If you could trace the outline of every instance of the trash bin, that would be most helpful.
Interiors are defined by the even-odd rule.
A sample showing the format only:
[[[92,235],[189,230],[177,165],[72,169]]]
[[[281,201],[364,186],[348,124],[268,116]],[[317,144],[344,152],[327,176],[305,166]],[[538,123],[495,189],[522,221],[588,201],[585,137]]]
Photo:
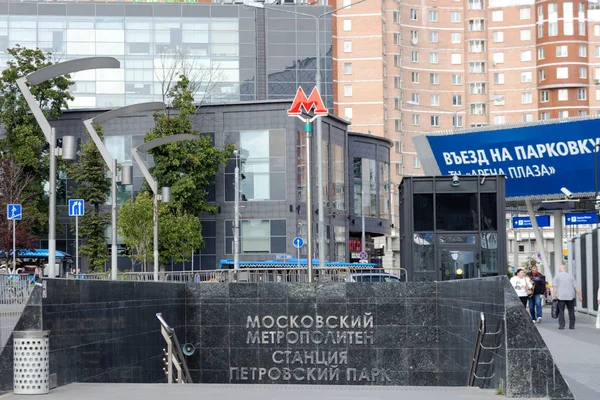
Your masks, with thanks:
[[[14,341],[13,345],[14,353],[14,394],[49,394],[49,331],[15,331],[13,334]]]

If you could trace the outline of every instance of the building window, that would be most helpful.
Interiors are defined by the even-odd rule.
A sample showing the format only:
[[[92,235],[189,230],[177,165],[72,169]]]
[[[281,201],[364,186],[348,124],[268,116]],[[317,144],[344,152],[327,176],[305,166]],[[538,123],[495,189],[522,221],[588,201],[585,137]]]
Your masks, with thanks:
[[[397,110],[401,110],[402,98],[400,97],[394,97],[394,109]]]
[[[476,82],[472,83],[469,83],[470,93],[471,94],[481,95],[486,93],[486,84],[482,82]]]
[[[541,112],[540,115],[540,120],[548,120],[550,119],[550,115],[549,112]]]
[[[580,17],[578,24],[578,34],[581,35],[585,35],[586,29],[586,27],[585,22],[582,21],[584,17]]]
[[[579,88],[577,94],[578,92],[578,99],[579,101],[583,101],[587,99],[587,90],[584,88]]]
[[[461,13],[459,12],[451,12],[450,19],[451,22],[454,23],[460,23],[461,21]]]
[[[399,76],[394,76],[394,88],[398,89],[401,88],[401,80]]]
[[[505,116],[494,116],[494,125],[505,124]]]
[[[413,160],[413,168],[416,169],[420,169],[421,167],[420,161],[418,157],[414,157]]]
[[[504,73],[495,73],[493,74],[494,84],[500,85],[504,84]]]
[[[468,27],[469,31],[474,31],[472,32],[479,31],[484,31],[485,23],[486,22],[482,19],[473,19],[468,21]]]
[[[392,19],[394,24],[399,24],[400,22],[400,15],[399,11],[392,11]]]
[[[567,110],[563,110],[558,112],[558,118],[561,119],[565,119],[569,117],[569,114]]]
[[[531,51],[529,50],[525,50],[520,52],[520,56],[521,62],[526,62],[531,61]]]
[[[347,120],[351,120],[353,116],[353,111],[352,107],[345,107],[344,110],[345,119]]]
[[[344,96],[349,97],[353,96],[352,95],[353,90],[352,85],[344,85]]]
[[[522,20],[526,20],[531,18],[530,8],[520,8],[520,19]]]
[[[462,104],[462,96],[460,95],[453,95],[452,98],[452,105],[455,106],[461,106]]]
[[[462,127],[463,125],[463,117],[461,116],[455,116],[453,122],[453,126],[456,127]]]
[[[521,103],[524,104],[532,104],[532,93],[530,92],[526,92],[521,94]]]
[[[438,94],[432,94],[430,97],[430,105],[433,106],[439,106],[440,95]]]
[[[546,70],[544,69],[540,69],[538,73],[539,75],[539,80],[540,82],[545,80],[546,78]]]
[[[418,84],[419,82],[419,73],[417,72],[412,72],[411,75],[411,82],[414,83]]]
[[[504,42],[504,32],[502,31],[494,31],[493,34],[493,42],[496,43],[500,43]]]
[[[557,75],[557,79],[568,79],[568,67],[559,67],[556,69]]]
[[[286,220],[242,220],[240,226],[241,254],[262,254],[285,253],[287,244],[286,235]],[[226,254],[233,254],[233,221],[225,221],[225,228]]]
[[[460,44],[461,42],[461,33],[459,32],[455,32],[451,33],[451,43],[456,44]]]
[[[522,122],[532,122],[533,120],[533,114],[523,114],[522,117]]]
[[[460,53],[453,53],[455,54],[451,54],[451,64],[455,65],[459,65],[462,64],[462,58]]]
[[[410,9],[410,20],[412,20],[416,21],[418,18],[418,14],[416,9]]]
[[[439,127],[439,116],[435,115],[432,115],[430,118],[430,123],[432,127]]]
[[[452,84],[455,85],[461,85],[462,83],[462,75],[460,74],[452,74]]]
[[[429,22],[438,22],[438,12],[436,11],[429,11]]]
[[[437,53],[430,53],[429,56],[429,60],[431,64],[438,64],[439,60],[439,54]]]
[[[347,19],[343,21],[343,27],[344,31],[351,31],[352,27],[352,20]]]
[[[542,48],[538,48],[538,60],[541,60],[545,59],[545,48],[541,47]]]
[[[471,115],[485,115],[485,104],[477,103],[475,104],[471,104],[470,107],[470,111]]]
[[[600,57],[600,46],[595,46],[594,51],[595,49],[595,57]]]
[[[351,75],[352,73],[352,63],[344,63],[344,74],[347,75]]]
[[[354,206],[355,215],[377,216],[377,193],[379,189],[377,186],[377,164],[376,160],[364,158],[354,158],[353,165]]]
[[[543,20],[544,16],[544,9],[542,5],[539,5],[538,8],[538,21],[539,21]]]
[[[578,116],[583,117],[583,116],[587,116],[587,111],[585,110],[578,110]]]
[[[587,55],[587,46],[585,45],[579,45],[579,52],[578,50],[579,57],[586,57]]]
[[[566,45],[559,45],[561,46],[556,46],[556,57],[567,57],[568,55],[568,46]]]
[[[413,114],[412,117],[412,125],[415,126],[419,126],[420,122],[420,115],[418,114]]]
[[[538,38],[543,38],[544,36],[544,26],[541,22],[539,25],[538,23]]]
[[[481,53],[485,51],[485,42],[481,40],[473,40],[469,41],[469,51],[473,53]]]
[[[414,30],[412,30],[411,33],[411,41],[413,44],[417,44],[418,42],[418,31]]]
[[[499,106],[504,106],[505,104],[505,96],[503,93],[502,96],[500,99],[496,100],[494,100],[494,105]],[[499,93],[498,95],[500,95]]]
[[[420,105],[420,94],[418,93],[412,93],[411,96],[411,102],[418,105],[419,103]]]
[[[438,43],[439,38],[438,33],[439,32],[432,31],[430,32],[429,33],[429,39],[430,43]]]
[[[430,76],[430,84],[437,85],[439,84],[439,74],[435,73],[431,73]]]
[[[558,92],[558,101],[567,101],[568,99],[568,89],[559,89]]]
[[[401,62],[402,58],[400,54],[395,54],[393,58],[394,62],[394,67],[399,67],[401,66]]]
[[[596,24],[595,26],[594,24],[594,36],[600,36],[600,25]]]
[[[547,90],[544,90],[540,91],[540,102],[549,102],[549,91]]]
[[[397,120],[399,119],[395,120],[394,119],[395,125],[394,123],[396,132],[401,132],[402,130],[402,120]]]
[[[351,53],[352,51],[352,42],[350,41],[344,41],[344,52],[347,53]]]
[[[503,10],[495,10],[493,11],[492,12],[492,21],[495,22],[502,22],[503,20]]]
[[[468,3],[468,8],[471,10],[482,10],[483,8],[483,0],[469,0]]]
[[[587,79],[587,67],[580,67],[579,70],[579,77],[583,79]]]
[[[393,33],[393,37],[394,45],[400,45],[401,43],[401,34],[399,33]]]
[[[532,72],[522,72],[521,75],[521,82],[524,83],[528,83],[532,82]]]
[[[485,62],[478,61],[476,62],[470,62],[469,65],[469,72],[472,73],[486,73]]]
[[[554,22],[556,23],[548,23],[548,35],[551,36],[557,36],[558,34],[558,23]]]
[[[520,31],[520,40],[523,41],[527,41],[531,39],[531,32],[529,29],[525,29]]]
[[[240,170],[242,177],[240,182],[242,201],[286,200],[285,165],[285,146],[278,146],[279,140],[285,140],[285,130],[248,130],[247,131],[233,132],[226,134],[226,140],[241,149]],[[225,171],[225,201],[234,201],[235,158],[230,158]]]
[[[600,101],[600,89],[596,89],[596,101]]]
[[[496,64],[503,64],[504,62],[504,53],[502,52],[496,52],[498,53],[493,53],[493,62]]]

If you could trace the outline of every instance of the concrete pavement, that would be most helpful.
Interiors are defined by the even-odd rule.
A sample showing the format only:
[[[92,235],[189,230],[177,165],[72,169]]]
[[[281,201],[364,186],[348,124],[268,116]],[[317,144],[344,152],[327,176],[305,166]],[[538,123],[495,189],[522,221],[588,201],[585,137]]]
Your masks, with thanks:
[[[574,395],[577,400],[600,400],[600,332],[592,322],[591,318],[578,314],[576,318],[575,330],[568,329],[568,319],[566,329],[558,330],[558,321],[550,317],[550,307],[545,307],[543,313],[545,318],[542,324],[537,324],[538,329],[550,351],[563,376],[567,381]]]

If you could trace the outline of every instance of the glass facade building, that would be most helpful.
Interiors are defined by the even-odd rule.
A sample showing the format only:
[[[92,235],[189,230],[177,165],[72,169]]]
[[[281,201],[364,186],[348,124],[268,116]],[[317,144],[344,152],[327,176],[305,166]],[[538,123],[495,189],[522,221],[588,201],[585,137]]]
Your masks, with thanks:
[[[200,3],[159,3],[29,2],[25,3],[2,0],[0,4],[0,68],[4,68],[9,58],[6,49],[18,45],[29,48],[39,48],[53,53],[55,61],[94,56],[112,56],[121,61],[121,69],[78,72],[72,75],[75,85],[71,88],[75,100],[70,104],[71,108],[109,108],[149,101],[162,101],[169,86],[182,70],[194,83],[195,99],[200,103],[229,102],[274,99],[292,99],[299,85],[309,92],[315,85],[317,28],[314,18],[271,10],[246,8],[241,5]],[[331,15],[319,19],[322,96],[329,109],[333,109],[332,82],[332,48]],[[279,6],[287,10],[318,16],[330,9],[322,6]]]

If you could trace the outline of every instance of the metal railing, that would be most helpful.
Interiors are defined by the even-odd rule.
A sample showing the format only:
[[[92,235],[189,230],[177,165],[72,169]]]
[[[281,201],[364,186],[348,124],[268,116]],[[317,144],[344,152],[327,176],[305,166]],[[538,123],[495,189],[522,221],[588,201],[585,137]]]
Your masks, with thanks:
[[[9,274],[0,274],[0,349],[6,344],[24,309],[35,286],[29,275]]]
[[[159,272],[159,281],[166,282],[196,283],[213,282],[246,282],[250,283],[265,282],[275,283],[279,282],[300,283],[308,282],[307,267],[288,267],[284,268],[276,267],[269,268],[244,268],[237,270],[228,270],[224,269],[212,270]],[[407,282],[407,271],[402,268],[377,268],[370,269],[342,267],[328,267],[322,268],[314,267],[314,282],[384,282],[397,281],[395,278],[403,282]],[[118,274],[117,279],[121,281],[154,281],[154,272],[126,272]],[[91,279],[110,280],[110,272],[104,273],[80,274],[67,274],[67,279]]]
[[[167,376],[169,384],[173,383],[173,368],[174,366],[177,372],[175,383],[193,383],[180,345],[180,344],[173,328],[170,327],[163,318],[161,313],[157,313],[156,316],[161,325],[161,333],[167,344],[167,348],[163,350],[165,357],[163,361],[165,365],[164,371]]]

